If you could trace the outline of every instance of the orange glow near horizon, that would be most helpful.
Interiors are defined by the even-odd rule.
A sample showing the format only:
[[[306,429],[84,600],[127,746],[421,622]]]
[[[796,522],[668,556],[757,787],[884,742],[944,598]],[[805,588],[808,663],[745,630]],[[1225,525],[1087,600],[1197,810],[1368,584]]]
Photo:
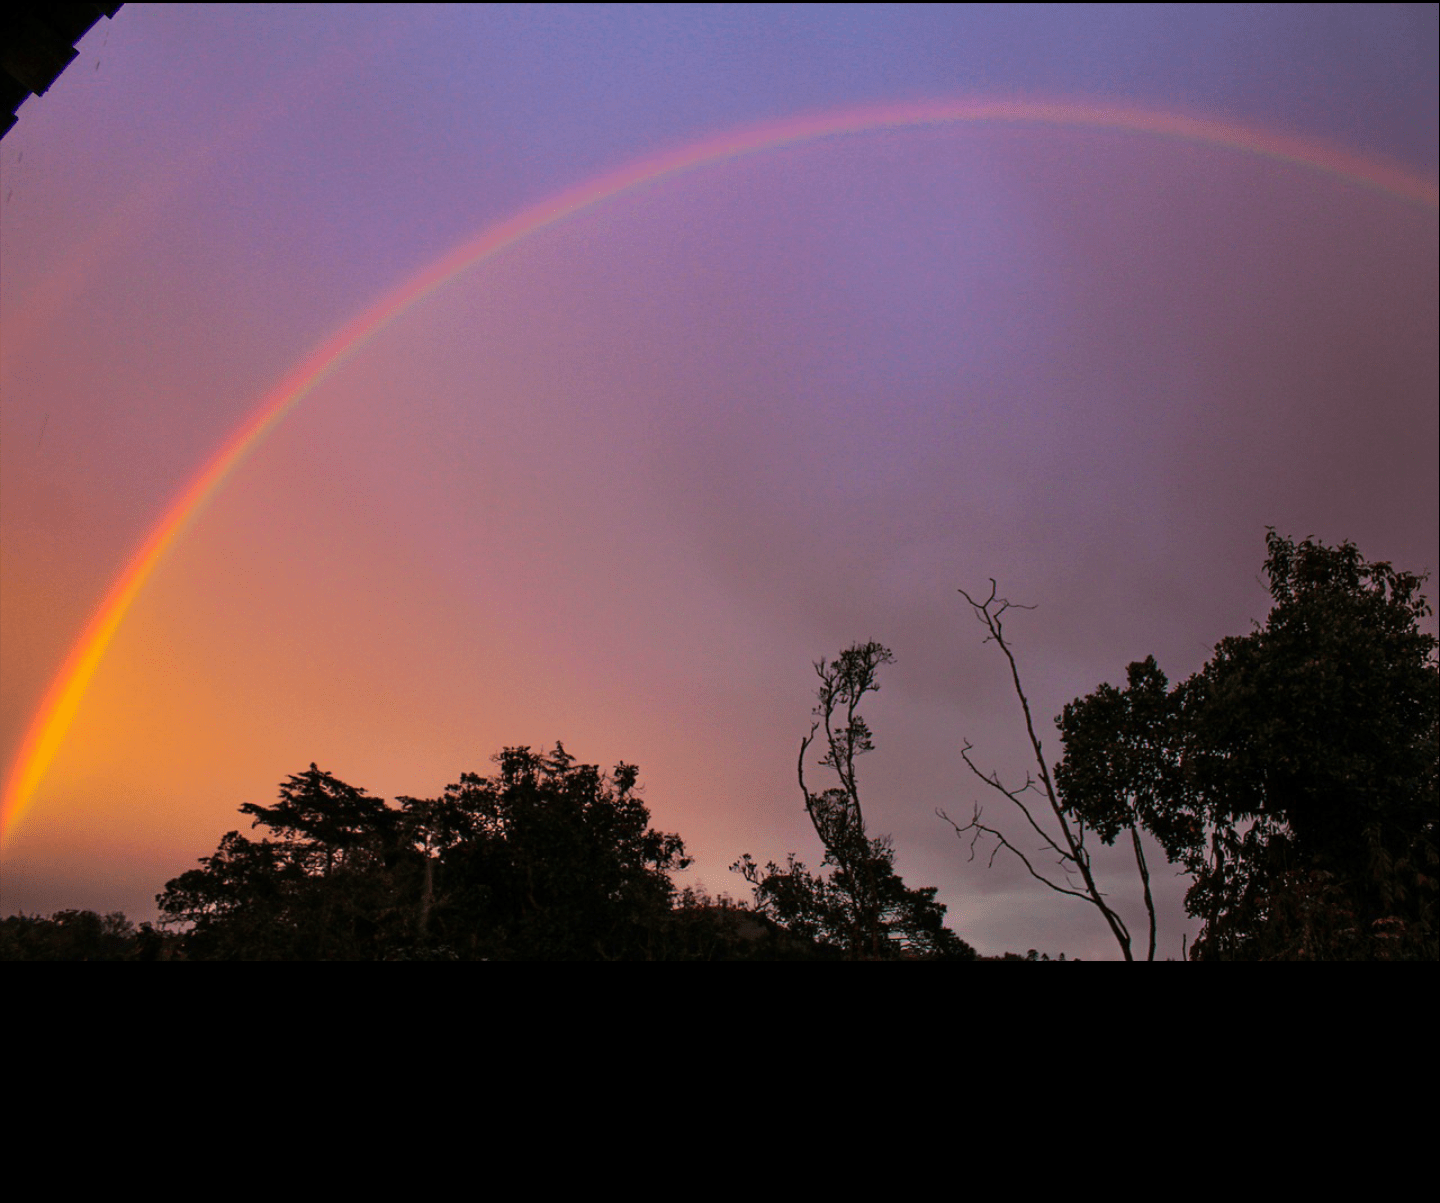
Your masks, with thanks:
[[[77,639],[35,713],[9,772],[0,804],[0,841],[10,840],[63,743],[100,662],[133,603],[163,557],[241,461],[319,383],[401,314],[467,270],[536,233],[598,203],[680,173],[749,154],[821,138],[965,121],[1105,128],[1189,141],[1278,160],[1340,178],[1421,208],[1440,209],[1440,189],[1412,174],[1318,143],[1221,122],[1113,106],[1016,100],[978,101],[875,107],[770,122],[710,138],[623,167],[570,189],[482,232],[387,294],[332,335],[262,398],[249,417],[214,454],[175,499],[132,557]]]

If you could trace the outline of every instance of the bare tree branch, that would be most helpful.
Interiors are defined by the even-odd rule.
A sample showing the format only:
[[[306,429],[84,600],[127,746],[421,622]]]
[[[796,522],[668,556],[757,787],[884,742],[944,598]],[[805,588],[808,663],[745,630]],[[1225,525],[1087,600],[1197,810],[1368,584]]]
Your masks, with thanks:
[[[1034,818],[1019,795],[1028,791],[1037,792],[1033,778],[1027,775],[1025,783],[1019,790],[1012,791],[1002,784],[995,773],[988,776],[981,772],[968,755],[973,746],[967,740],[961,754],[967,766],[981,780],[999,792],[1020,809],[1036,833],[1064,860],[1074,860],[1074,856],[1060,848]]]
[[[977,822],[982,810],[977,806],[972,822],[961,827],[941,809],[936,810],[936,815],[951,825],[958,837],[963,837],[964,832],[974,830],[976,834],[971,840],[971,859],[973,860],[975,844],[981,834],[993,835],[997,841],[996,848],[992,850],[989,866],[993,866],[994,858],[1002,848],[1007,849],[1020,859],[1032,876],[1052,890],[1088,901],[1092,901],[1087,893],[1057,885],[1039,873],[1022,852],[1009,842],[1002,832]]]
[[[993,858],[1002,846],[1020,859],[1032,876],[1057,892],[1082,898],[1098,909],[1118,943],[1125,960],[1133,960],[1130,932],[1121,918],[1105,900],[1092,874],[1089,855],[1085,848],[1083,823],[1072,827],[1059,800],[1035,728],[1028,698],[1023,688],[1016,660],[1004,633],[1003,616],[1010,609],[1035,609],[999,597],[996,579],[990,577],[991,591],[987,598],[979,602],[963,589],[958,590],[988,633],[984,641],[998,644],[1010,667],[1014,692],[1021,706],[1029,742],[1038,770],[1038,778],[1027,776],[1024,786],[1017,790],[1006,789],[995,772],[987,776],[974,765],[969,756],[972,745],[967,741],[961,755],[972,772],[1018,807],[1030,826],[1060,858],[1059,865],[1069,878],[1067,864],[1079,872],[1084,884],[1083,892],[1060,886],[1036,871],[1029,859],[1000,832],[980,824],[978,806],[971,823],[962,828],[941,812],[937,812],[955,828],[957,836],[973,828],[972,846],[981,833],[993,836],[998,842]],[[1019,795],[1032,790],[1044,797],[1059,828],[1062,844],[1045,831]],[[1146,890],[1147,905],[1151,907],[1151,959],[1153,960],[1154,932],[1153,909],[1144,862],[1137,842],[1136,849]]]

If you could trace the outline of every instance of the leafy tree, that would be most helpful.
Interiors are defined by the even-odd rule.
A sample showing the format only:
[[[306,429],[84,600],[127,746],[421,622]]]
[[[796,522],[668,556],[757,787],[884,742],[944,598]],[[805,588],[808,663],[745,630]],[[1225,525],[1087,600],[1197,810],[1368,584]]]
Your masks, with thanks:
[[[935,900],[936,888],[908,889],[894,869],[894,853],[889,838],[868,836],[859,790],[855,759],[874,748],[872,734],[858,708],[867,693],[878,692],[877,669],[894,661],[891,651],[874,641],[845,649],[833,663],[823,659],[814,665],[820,684],[810,732],[801,740],[797,770],[805,808],[824,849],[823,873],[813,874],[791,853],[783,870],[772,861],[762,870],[747,853],[731,867],[753,886],[755,911],[776,921],[792,933],[853,958],[934,957],[974,959],[975,951],[943,924],[946,907]],[[823,728],[825,747],[818,766],[832,771],[838,784],[822,790],[812,790],[806,775],[806,756]]]
[[[313,762],[307,772],[290,777],[280,788],[280,801],[266,808],[252,803],[242,804],[240,812],[254,816],[253,826],[263,825],[279,835],[290,860],[304,869],[308,876],[328,876],[338,871],[362,871],[382,856],[387,836],[396,829],[396,818],[383,799],[372,797],[322,771]]]
[[[191,925],[185,944],[189,957],[232,959],[371,959],[383,954],[382,926],[395,919],[394,881],[388,871],[398,857],[398,814],[379,800],[311,765],[307,772],[289,777],[280,787],[278,803],[267,808],[248,802],[239,809],[280,838],[254,841],[233,830],[225,835],[215,854],[201,859],[202,867],[171,880],[156,900],[167,923]]]
[[[1331,548],[1308,539],[1298,544],[1271,531],[1265,568],[1274,604],[1265,625],[1248,636],[1226,638],[1202,670],[1172,690],[1153,657],[1130,665],[1125,690],[1106,685],[1066,706],[1058,721],[1066,752],[1055,773],[1065,812],[1111,842],[1124,830],[1147,829],[1193,878],[1185,908],[1204,925],[1190,955],[1204,959],[1436,958],[1440,827],[1440,686],[1436,639],[1418,628],[1431,609],[1419,591],[1425,577],[1365,561],[1350,542]]]
[[[189,956],[245,959],[508,958],[584,959],[660,955],[660,934],[674,892],[668,874],[689,865],[680,836],[654,831],[637,789],[638,769],[622,763],[607,777],[594,766],[578,765],[559,742],[548,755],[510,747],[496,757],[500,771],[490,779],[467,773],[439,799],[402,798],[395,808],[315,768],[287,780],[275,806],[243,805],[241,810],[276,836],[257,841],[228,832],[216,853],[169,883],[157,901],[169,922],[190,925],[185,947]]]
[[[893,654],[879,643],[871,642],[846,648],[835,662],[819,661],[814,666],[820,681],[811,732],[801,740],[797,769],[800,787],[811,822],[825,849],[825,860],[836,869],[828,885],[848,921],[851,952],[879,956],[881,936],[880,916],[881,906],[875,851],[866,830],[855,767],[856,757],[874,749],[871,731],[857,709],[867,692],[878,692],[877,674],[879,666],[893,662]],[[832,770],[839,785],[814,793],[806,783],[805,756],[822,725],[826,747],[819,764]]]
[[[637,790],[638,768],[621,762],[608,777],[592,765],[579,765],[558,742],[552,752],[538,755],[526,747],[508,748],[495,758],[500,771],[490,778],[467,773],[430,807],[432,813],[449,814],[449,829],[463,832],[447,850],[441,867],[443,899],[437,899],[435,917],[452,939],[466,944],[467,954],[508,959],[589,959],[640,958],[658,954],[654,932],[670,908],[674,889],[669,875],[691,864],[679,835],[655,831]]]

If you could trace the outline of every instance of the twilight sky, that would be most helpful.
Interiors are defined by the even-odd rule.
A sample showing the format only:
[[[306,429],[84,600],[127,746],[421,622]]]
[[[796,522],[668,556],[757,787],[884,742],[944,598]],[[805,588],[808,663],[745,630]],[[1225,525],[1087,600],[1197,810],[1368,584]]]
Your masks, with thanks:
[[[487,229],[612,172],[766,122],[923,103],[1057,101],[1222,123],[1320,146],[1309,164],[1128,125],[994,119],[880,128],[789,143],[668,175],[537,229],[386,322],[293,407],[177,533],[116,630],[46,771],[0,845],[0,914],[82,907],[153,917],[153,895],[310,761],[381,797],[433,795],[506,745],[564,743],[584,762],[637,762],[656,826],[681,832],[698,861],[687,879],[742,895],[735,858],[821,860],[793,775],[821,657],[874,638],[896,653],[867,712],[877,743],[860,776],[873,833],[891,832],[910,885],[938,885],[956,931],[981,950],[1117,955],[1094,909],[1051,893],[1002,858],[988,871],[932,812],[1018,825],[963,768],[961,746],[1011,780],[1024,776],[1026,744],[1006,668],[955,590],[964,587],[1039,605],[1008,625],[1052,763],[1060,750],[1049,719],[1150,652],[1175,681],[1201,668],[1215,642],[1264,620],[1264,529],[1340,542],[1413,571],[1438,568],[1437,6],[274,7],[129,5],[86,36],[75,64],[0,143],[0,769],[8,782],[46,692],[118,578],[205,466],[320,345]],[[1129,856],[1098,850],[1102,875],[1138,937],[1144,917]],[[1161,862],[1162,956],[1181,956],[1183,886]]]

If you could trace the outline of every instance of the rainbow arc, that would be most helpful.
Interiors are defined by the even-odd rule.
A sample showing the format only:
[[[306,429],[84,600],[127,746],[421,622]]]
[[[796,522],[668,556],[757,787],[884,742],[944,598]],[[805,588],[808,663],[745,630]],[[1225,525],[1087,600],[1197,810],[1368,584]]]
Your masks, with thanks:
[[[1225,122],[1125,107],[1012,99],[870,107],[764,123],[714,137],[631,164],[581,184],[486,229],[375,302],[320,345],[259,401],[252,413],[190,480],[134,553],[75,642],[43,698],[9,770],[0,804],[0,842],[6,841],[29,808],[72,723],[92,679],[128,611],[164,556],[243,460],[324,379],[410,307],[460,275],[528,237],[593,206],[680,173],[714,165],[752,153],[823,138],[895,129],[973,122],[1103,128],[1193,142],[1274,159],[1371,189],[1405,204],[1440,209],[1440,188],[1413,175],[1325,144]]]

